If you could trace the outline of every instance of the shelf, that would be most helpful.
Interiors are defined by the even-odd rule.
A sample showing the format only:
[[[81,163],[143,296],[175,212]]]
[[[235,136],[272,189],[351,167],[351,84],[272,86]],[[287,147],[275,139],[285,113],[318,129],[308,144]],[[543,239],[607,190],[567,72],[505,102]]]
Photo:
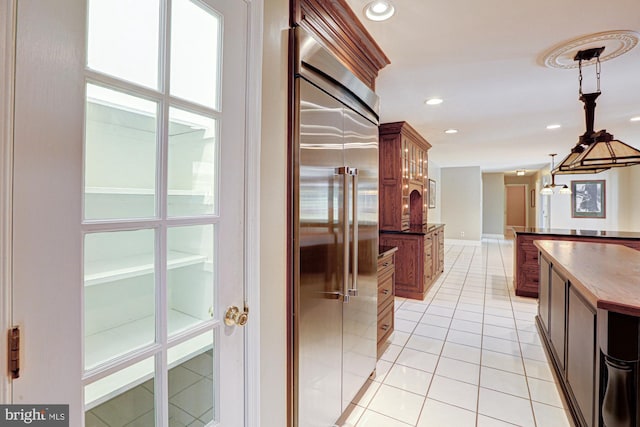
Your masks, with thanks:
[[[154,261],[154,255],[151,253],[138,255],[129,256],[113,260],[103,260],[85,263],[84,282],[85,286],[92,286],[143,275],[153,273],[155,268]],[[205,262],[207,257],[203,255],[197,255],[176,251],[169,251],[167,255],[167,269],[173,269]]]
[[[126,195],[155,195],[156,193],[155,189],[149,188],[109,187],[85,187],[85,194],[103,194]],[[208,195],[207,192],[200,190],[169,190],[167,194],[170,196],[198,196],[203,197]]]
[[[89,336],[85,338],[86,366],[90,367],[117,358],[151,342],[143,342],[145,337],[140,336],[142,331],[146,334],[152,330],[151,337],[155,335],[154,316],[149,316],[121,326]],[[151,358],[88,385],[85,389],[85,410],[91,409],[130,389],[153,378],[155,361]],[[212,335],[204,334],[196,337],[174,347],[169,350],[173,362],[168,366],[171,368],[191,358],[211,346]],[[175,310],[169,310],[169,323],[173,328],[169,335],[177,334],[203,321]],[[87,349],[94,349],[90,353]]]

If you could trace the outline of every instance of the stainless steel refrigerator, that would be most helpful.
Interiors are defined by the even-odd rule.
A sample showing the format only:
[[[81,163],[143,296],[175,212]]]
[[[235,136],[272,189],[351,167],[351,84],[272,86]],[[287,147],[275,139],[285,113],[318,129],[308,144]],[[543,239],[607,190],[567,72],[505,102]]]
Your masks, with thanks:
[[[294,124],[292,159],[293,250],[294,266],[293,278],[294,394],[294,424],[298,427],[332,426],[375,369],[377,336],[378,173],[378,97],[307,33],[299,28],[293,30],[293,46],[295,71],[293,120]]]

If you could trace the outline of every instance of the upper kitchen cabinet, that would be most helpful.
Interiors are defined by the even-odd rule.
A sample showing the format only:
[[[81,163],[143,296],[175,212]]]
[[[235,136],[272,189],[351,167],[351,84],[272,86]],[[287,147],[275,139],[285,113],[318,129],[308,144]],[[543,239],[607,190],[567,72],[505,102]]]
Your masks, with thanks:
[[[345,0],[293,0],[291,10],[291,26],[299,25],[312,34],[352,72],[363,82],[373,90],[375,90],[375,81],[380,70],[390,63],[390,61],[353,12]]]
[[[380,220],[379,229],[392,231],[407,230],[411,225],[421,226],[427,222],[428,157],[428,151],[432,146],[406,122],[394,122],[380,125],[379,132],[380,145],[379,150],[379,162]]]

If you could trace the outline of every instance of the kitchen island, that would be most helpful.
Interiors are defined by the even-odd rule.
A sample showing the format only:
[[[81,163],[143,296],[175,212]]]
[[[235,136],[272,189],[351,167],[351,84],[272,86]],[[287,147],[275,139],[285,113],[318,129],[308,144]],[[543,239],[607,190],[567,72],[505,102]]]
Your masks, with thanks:
[[[614,243],[640,250],[640,233],[631,232],[595,230],[555,229],[528,227],[513,227],[515,237],[514,244],[514,286],[516,295],[521,296],[537,298],[539,285],[538,266],[538,250],[534,246],[534,241],[542,239],[549,240],[577,241],[599,243]]]
[[[540,282],[539,309],[536,321],[543,342],[559,380],[577,426],[631,427],[640,425],[639,399],[640,323],[640,252],[622,245],[568,241],[537,240],[534,244],[540,255]]]

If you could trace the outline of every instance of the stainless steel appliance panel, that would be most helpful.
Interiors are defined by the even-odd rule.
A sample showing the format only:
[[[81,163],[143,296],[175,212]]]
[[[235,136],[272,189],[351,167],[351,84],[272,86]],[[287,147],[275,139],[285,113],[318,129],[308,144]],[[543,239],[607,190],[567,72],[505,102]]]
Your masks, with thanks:
[[[294,234],[298,236],[299,278],[297,286],[298,302],[296,335],[297,339],[297,366],[298,426],[331,426],[341,414],[342,360],[342,320],[343,303],[340,297],[343,287],[344,234],[341,219],[344,215],[342,186],[343,177],[336,174],[336,168],[344,163],[343,140],[343,105],[303,79],[298,79],[300,98],[299,104],[300,128],[298,154],[298,191],[293,197],[298,200],[299,217]]]
[[[294,427],[325,427],[333,425],[375,369],[377,326],[378,173],[377,96],[300,28],[295,28],[295,66],[296,76],[294,88],[296,107],[294,124],[293,223],[294,285],[293,289],[294,321]]]
[[[350,245],[351,269],[348,282],[349,301],[343,308],[343,412],[347,408],[369,376],[375,370],[377,345],[377,266],[378,244],[378,127],[351,109],[344,109],[344,159],[346,165],[353,171],[351,195],[353,195],[350,216],[351,240]]]

